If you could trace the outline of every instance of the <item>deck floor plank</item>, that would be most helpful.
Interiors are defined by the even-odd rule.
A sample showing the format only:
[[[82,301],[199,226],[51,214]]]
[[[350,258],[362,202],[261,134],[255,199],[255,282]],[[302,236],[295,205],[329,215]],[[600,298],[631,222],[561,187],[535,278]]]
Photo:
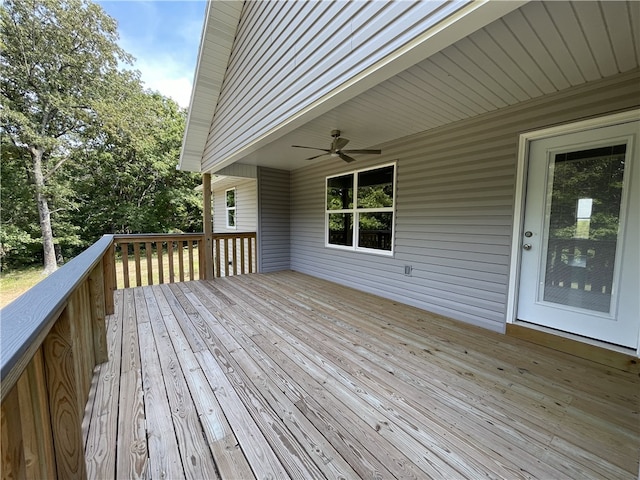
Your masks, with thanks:
[[[145,308],[140,302],[140,298],[136,299],[135,290],[129,289],[124,292],[124,305],[123,314],[124,320],[122,334],[122,357],[119,399],[118,430],[118,439],[116,455],[117,461],[117,475],[128,478],[142,478],[146,477],[147,459],[147,448],[144,403],[142,387],[142,374],[140,356],[140,347],[136,312]]]
[[[181,367],[181,360],[185,362],[185,357],[177,352],[174,346],[174,341],[181,345],[187,341],[184,332],[178,322],[174,321],[177,316],[183,314],[178,308],[169,301],[173,315],[168,315],[151,323],[154,338],[157,350],[177,441],[185,477],[189,479],[216,479],[218,475],[214,464],[210,460],[211,455],[209,447],[202,433],[202,427],[196,406]],[[159,304],[167,300],[160,289],[152,289],[155,301]]]
[[[299,320],[290,330],[309,332],[307,337],[298,337],[306,343],[313,343],[312,339],[316,340],[315,349],[323,354],[324,358],[334,365],[339,365],[341,372],[337,377],[340,382],[353,389],[352,394],[363,396],[363,391],[368,393],[364,397],[370,405],[380,413],[386,414],[389,421],[388,426],[380,430],[383,434],[397,426],[401,426],[410,441],[402,450],[411,452],[412,448],[427,449],[438,454],[434,459],[433,455],[429,460],[436,471],[425,470],[426,473],[440,477],[463,476],[474,477],[481,476],[482,462],[474,464],[473,456],[467,456],[463,462],[453,453],[461,448],[452,426],[465,425],[465,416],[459,413],[446,418],[446,409],[442,410],[436,415],[431,416],[428,405],[430,398],[420,394],[419,390],[410,388],[397,380],[395,374],[377,367],[376,362],[360,363],[362,357],[350,352],[351,345],[335,335],[329,336],[324,335],[327,324],[318,325],[302,319],[304,314],[289,311],[286,318]],[[474,430],[478,431],[478,436],[482,439],[491,438],[492,432],[482,428],[482,424],[471,420],[460,432],[466,436]],[[513,454],[521,462],[529,458],[531,469],[540,462],[526,452],[516,450]],[[512,471],[502,471],[499,462],[495,461],[492,469],[505,477],[514,478],[518,475]],[[493,442],[498,445],[507,446],[509,441],[496,437]],[[279,302],[272,292],[267,296],[262,297],[270,302]],[[412,452],[417,465],[421,466],[420,455]],[[372,331],[369,338],[379,337],[383,332]],[[278,303],[277,309],[288,310],[286,305]],[[404,439],[395,437],[393,442],[400,445]],[[438,423],[443,420],[447,423],[438,429]],[[454,467],[456,471],[446,471],[448,465]],[[260,286],[253,285],[254,294],[259,295],[256,291]],[[403,396],[395,395],[396,391],[403,391]],[[485,453],[484,460],[491,460]],[[385,392],[384,396],[375,392]],[[462,412],[466,414],[467,407]]]
[[[272,437],[270,442],[276,454],[287,471],[293,478],[324,478],[315,462],[311,461],[309,453],[294,437],[288,428],[283,425],[283,419],[276,413],[282,408],[277,404],[278,398],[270,395],[260,377],[252,380],[250,372],[261,371],[259,367],[245,354],[243,348],[215,317],[210,313],[194,295],[187,294],[198,313],[204,318],[211,329],[214,337],[220,339],[222,343],[213,343],[211,351],[219,361],[222,368],[234,373],[228,376],[238,394],[242,398],[244,405],[251,405],[255,407],[249,410],[256,422],[261,425],[262,430],[267,438]],[[225,354],[219,355],[222,350],[226,350]]]
[[[152,321],[138,324],[141,346],[141,357],[143,377],[143,389],[146,411],[146,419],[150,478],[185,478],[179,449],[161,366],[159,359],[159,354],[152,327]],[[146,287],[144,291],[150,320],[153,319],[153,323],[160,323],[163,318],[152,291]]]
[[[97,379],[94,379],[95,389],[95,394],[90,397],[93,401],[93,408],[87,408],[86,413],[89,417],[85,424],[89,426],[86,438],[85,453],[88,478],[115,478],[116,464],[116,454],[118,415],[118,403],[120,384],[120,370],[121,358],[123,291],[119,289],[114,296],[114,314],[107,317],[107,344],[109,361],[98,366],[96,370]]]
[[[637,478],[640,449],[640,380],[638,376],[445,318],[418,309],[295,272],[275,272],[116,291],[116,314],[108,319],[109,361],[96,369],[95,390],[85,418],[87,468],[90,478],[219,478],[223,480],[253,478],[542,478]]]
[[[451,466],[451,462],[444,462],[437,454],[426,459],[423,454],[426,448],[415,438],[409,438],[408,430],[418,437],[422,432],[420,428],[416,429],[416,421],[406,412],[399,412],[391,394],[383,398],[377,394],[381,384],[365,385],[361,380],[360,370],[352,375],[344,369],[351,366],[352,357],[348,358],[349,349],[342,349],[338,352],[331,352],[323,347],[326,341],[331,341],[322,332],[316,331],[310,335],[304,323],[299,320],[302,314],[292,310],[287,311],[286,306],[272,296],[261,295],[258,285],[253,285],[251,291],[254,301],[252,306],[262,314],[261,321],[280,338],[286,339],[291,348],[295,349],[298,361],[315,362],[317,375],[316,381],[322,379],[324,387],[331,391],[341,404],[350,407],[354,423],[358,424],[363,423],[375,436],[379,435],[388,440],[389,444],[385,446],[381,440],[379,450],[372,452],[380,458],[386,458],[385,465],[389,468],[396,467],[397,471],[391,470],[397,477],[420,478],[426,475],[441,477],[459,476],[460,472]],[[249,290],[239,289],[243,298],[248,298]],[[286,311],[286,317],[279,316],[280,311]],[[432,443],[433,451],[440,447]],[[405,424],[404,433],[399,424]],[[392,456],[394,449],[398,454]],[[359,396],[360,401],[354,401]]]

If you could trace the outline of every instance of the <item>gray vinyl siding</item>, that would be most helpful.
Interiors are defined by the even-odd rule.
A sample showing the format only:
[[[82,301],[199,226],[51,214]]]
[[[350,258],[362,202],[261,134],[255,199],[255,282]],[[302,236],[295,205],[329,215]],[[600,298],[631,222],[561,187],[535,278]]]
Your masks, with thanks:
[[[640,103],[639,88],[640,74],[636,71],[597,83],[588,84],[395,141],[383,146],[383,156],[359,158],[357,169],[397,160],[397,178],[395,248],[393,257],[325,248],[325,177],[352,170],[353,166],[333,159],[291,172],[291,269],[300,271],[497,331],[504,331],[505,326],[518,142],[520,133],[635,107]],[[404,276],[404,265],[413,266],[412,276]]]
[[[214,184],[213,191],[213,215],[214,233],[253,232],[257,232],[257,183],[255,179],[230,178],[219,184]],[[226,189],[236,188],[236,228],[227,228],[226,223],[226,202],[225,195]]]
[[[310,105],[332,90],[350,80],[456,11],[464,7],[467,2],[432,1],[428,2],[266,2],[245,2],[235,42],[204,154],[202,169],[206,170]],[[241,101],[248,98],[254,101]]]
[[[258,223],[259,227],[258,240],[258,271],[264,273],[290,269],[290,171],[258,167]]]

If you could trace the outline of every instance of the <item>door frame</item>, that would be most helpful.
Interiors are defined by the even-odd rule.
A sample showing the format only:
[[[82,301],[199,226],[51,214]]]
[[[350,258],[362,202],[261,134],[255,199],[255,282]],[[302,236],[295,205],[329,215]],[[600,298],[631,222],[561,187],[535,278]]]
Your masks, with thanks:
[[[521,246],[523,241],[524,215],[528,168],[529,146],[532,141],[567,134],[639,120],[640,116],[640,108],[629,111],[603,116],[523,133],[519,137],[514,201],[513,222],[506,317],[506,324],[516,324],[549,333],[559,336],[626,353],[634,352],[633,350],[586,338],[570,333],[557,330],[520,321],[517,318],[522,250]],[[640,357],[640,328],[638,338],[638,346],[635,352],[635,356]],[[637,164],[634,168],[640,168]]]

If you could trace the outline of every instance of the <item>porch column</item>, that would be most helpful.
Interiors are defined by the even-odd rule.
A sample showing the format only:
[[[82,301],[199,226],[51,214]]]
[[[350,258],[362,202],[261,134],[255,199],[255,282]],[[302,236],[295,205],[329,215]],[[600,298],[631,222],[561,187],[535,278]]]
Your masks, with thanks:
[[[212,235],[213,231],[212,214],[212,201],[211,178],[211,173],[205,173],[202,175],[203,189],[203,225],[205,248],[205,259],[204,263],[205,267],[205,279],[210,280],[214,278],[212,248]]]

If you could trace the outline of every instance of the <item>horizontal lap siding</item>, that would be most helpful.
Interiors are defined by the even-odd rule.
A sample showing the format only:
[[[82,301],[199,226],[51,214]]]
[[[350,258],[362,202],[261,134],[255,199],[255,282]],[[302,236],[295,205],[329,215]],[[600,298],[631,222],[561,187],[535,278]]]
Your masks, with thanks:
[[[215,233],[236,232],[255,232],[257,228],[257,183],[255,179],[239,179],[238,181],[229,183],[227,181],[222,187],[214,186],[213,197],[214,211],[213,216]],[[236,228],[227,228],[226,223],[226,202],[225,191],[232,188],[236,188]]]
[[[204,171],[262,135],[399,48],[418,35],[464,6],[464,2],[450,3],[442,1],[420,2],[311,2],[291,1],[287,2],[246,2],[211,131],[205,148],[203,166]],[[242,101],[248,98],[255,99],[250,102]]]
[[[290,269],[290,171],[259,167],[258,172],[258,220],[259,224],[258,245],[259,251],[258,256],[259,272],[263,273]]]
[[[389,257],[324,248],[325,177],[353,169],[340,161],[325,161],[292,172],[291,223],[291,268],[464,321],[499,331],[504,329],[507,295],[518,139],[520,133],[553,125],[633,107],[639,104],[638,86],[639,76],[637,71],[607,81],[580,87],[542,99],[536,100],[393,142],[383,148],[383,154],[380,158],[364,157],[358,160],[358,169],[397,159],[397,182],[395,256]],[[404,265],[413,266],[412,276],[404,276]]]

